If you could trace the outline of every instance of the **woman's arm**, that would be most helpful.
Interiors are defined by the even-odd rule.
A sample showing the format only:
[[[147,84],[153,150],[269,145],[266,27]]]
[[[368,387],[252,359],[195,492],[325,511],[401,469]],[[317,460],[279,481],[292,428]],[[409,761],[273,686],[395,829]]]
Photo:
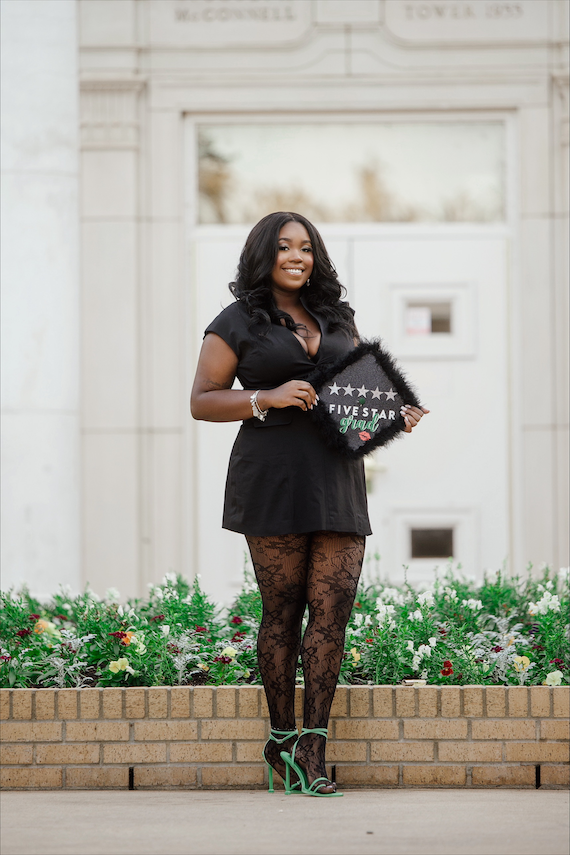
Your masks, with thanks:
[[[232,386],[237,372],[238,359],[235,353],[221,337],[214,333],[208,333],[203,342],[191,395],[191,412],[194,419],[216,422],[238,421],[254,417],[250,397],[255,390],[232,390]],[[256,400],[260,409],[265,410],[271,407],[280,408],[291,406],[297,406],[304,410],[312,409],[317,399],[315,389],[306,381],[292,380],[274,389],[260,391]]]

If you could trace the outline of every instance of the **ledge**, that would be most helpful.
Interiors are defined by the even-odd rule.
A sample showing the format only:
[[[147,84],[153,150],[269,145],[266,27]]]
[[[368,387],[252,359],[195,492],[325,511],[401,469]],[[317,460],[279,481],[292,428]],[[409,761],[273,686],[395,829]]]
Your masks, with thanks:
[[[120,789],[124,788],[251,789],[267,787],[267,773],[260,754],[270,726],[264,692],[256,686],[233,687],[175,687],[35,690],[31,689],[0,690],[2,789]],[[564,788],[569,786],[569,717],[570,687],[464,687],[338,686],[331,713],[327,759],[340,787],[471,787]],[[296,689],[296,715],[302,714],[303,689]]]

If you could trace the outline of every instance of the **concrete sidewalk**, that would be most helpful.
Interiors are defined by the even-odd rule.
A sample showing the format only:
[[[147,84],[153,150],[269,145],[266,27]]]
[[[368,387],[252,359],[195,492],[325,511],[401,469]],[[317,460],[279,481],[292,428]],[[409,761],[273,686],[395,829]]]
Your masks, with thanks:
[[[92,791],[6,792],[1,795],[1,855],[211,855],[421,855],[569,855],[569,793],[564,791],[494,790],[431,790],[384,790],[347,792],[343,798],[325,799],[247,791]]]

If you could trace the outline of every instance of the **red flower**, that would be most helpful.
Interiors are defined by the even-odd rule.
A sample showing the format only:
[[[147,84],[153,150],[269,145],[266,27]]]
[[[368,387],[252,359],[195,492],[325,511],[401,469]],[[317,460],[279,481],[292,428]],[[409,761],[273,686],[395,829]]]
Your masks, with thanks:
[[[453,674],[452,662],[449,660],[445,660],[443,664],[444,664],[444,668],[440,671],[443,676],[449,676]]]
[[[243,620],[238,616],[234,616],[231,621],[232,624],[238,625],[243,623]]]
[[[16,635],[20,637],[24,637],[32,634],[32,631],[29,629],[21,629],[16,632]]]
[[[242,641],[246,634],[245,632],[241,631],[236,631],[233,636],[231,640],[232,642],[236,642],[238,643]]]
[[[40,617],[40,615],[38,614],[30,614],[29,619],[29,620],[34,621],[38,620]]]
[[[195,630],[198,634],[200,632],[205,632],[207,631],[206,627],[195,625]]]
[[[504,649],[499,645],[498,645],[491,649],[495,652],[497,653],[502,651]]]
[[[65,621],[72,622],[70,618],[66,615],[62,614],[58,614],[54,617],[57,619],[59,619]]]
[[[367,638],[366,641],[366,643],[373,643],[374,641],[374,639],[372,638]]]
[[[443,628],[441,628],[437,631],[443,636],[447,635],[447,630]]]
[[[121,631],[118,631],[114,632],[108,633],[108,635],[121,640],[127,638],[127,632]]]
[[[363,431],[359,432],[359,437],[363,442],[367,441],[371,439],[371,434],[367,431]]]
[[[12,657],[9,655],[5,654],[0,656],[0,661],[2,661],[6,662],[10,661]]]
[[[220,662],[223,664],[229,664],[232,662],[232,658],[228,656],[218,656],[214,658],[214,662]]]
[[[150,622],[159,621],[164,620],[165,616],[166,615],[162,614],[160,615],[154,616],[150,618]]]

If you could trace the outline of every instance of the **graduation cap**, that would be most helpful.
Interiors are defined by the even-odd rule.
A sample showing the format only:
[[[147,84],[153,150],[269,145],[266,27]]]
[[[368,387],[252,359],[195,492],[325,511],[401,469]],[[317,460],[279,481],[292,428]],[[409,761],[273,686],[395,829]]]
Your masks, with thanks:
[[[324,440],[344,456],[354,459],[370,453],[379,446],[387,444],[399,436],[406,426],[400,411],[402,405],[420,406],[419,399],[393,358],[378,340],[363,341],[352,351],[338,360],[319,367],[307,378],[319,395],[319,402],[310,413],[321,430]]]

